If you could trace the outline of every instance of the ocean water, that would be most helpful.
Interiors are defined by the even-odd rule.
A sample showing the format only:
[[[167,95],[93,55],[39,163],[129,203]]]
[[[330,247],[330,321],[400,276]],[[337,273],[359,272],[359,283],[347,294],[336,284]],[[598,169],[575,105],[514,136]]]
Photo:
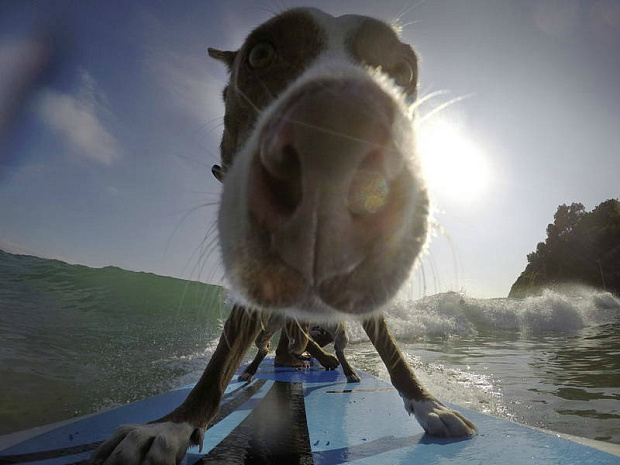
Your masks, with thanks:
[[[219,287],[145,273],[135,273],[112,267],[98,269],[0,252],[0,434],[10,432],[114,407],[196,381],[213,351],[228,311],[224,304],[225,292]],[[421,381],[439,398],[511,420],[571,434],[620,444],[620,300],[607,293],[585,289],[571,289],[568,294],[550,292],[527,299],[476,299],[457,293],[436,294],[417,301],[397,301],[387,312],[389,325]],[[388,373],[357,322],[348,324],[351,342],[347,352],[352,365],[388,380]]]

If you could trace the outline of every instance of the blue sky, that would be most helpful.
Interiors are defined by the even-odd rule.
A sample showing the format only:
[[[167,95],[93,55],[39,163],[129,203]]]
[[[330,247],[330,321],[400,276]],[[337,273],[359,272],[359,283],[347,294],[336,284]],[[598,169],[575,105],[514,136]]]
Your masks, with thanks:
[[[577,0],[499,1],[495,0],[359,1],[131,1],[102,2],[5,0],[0,5],[0,248],[94,266],[114,265],[129,269],[214,282],[222,278],[212,233],[220,187],[209,171],[217,160],[223,108],[219,97],[227,75],[222,66],[206,57],[206,48],[237,49],[250,29],[284,8],[305,5],[317,6],[334,15],[357,13],[391,20],[400,15],[404,40],[414,45],[421,57],[421,97],[429,97],[420,105],[428,156],[439,162],[430,168],[436,211],[437,231],[423,264],[427,293],[461,289],[474,296],[503,297],[526,264],[526,257],[545,236],[545,230],[559,203],[582,202],[589,210],[603,200],[620,197],[620,91],[620,3],[616,0]],[[420,292],[421,273],[413,287]]]

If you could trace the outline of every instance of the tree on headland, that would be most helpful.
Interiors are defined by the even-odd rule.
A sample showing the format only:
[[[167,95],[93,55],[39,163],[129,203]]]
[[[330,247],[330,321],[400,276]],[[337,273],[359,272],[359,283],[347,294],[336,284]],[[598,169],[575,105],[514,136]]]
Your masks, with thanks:
[[[583,284],[606,290],[620,296],[620,202],[616,199],[611,199],[601,203],[589,213],[581,203],[573,203],[568,206],[564,204],[559,206],[554,216],[554,222],[547,226],[547,240],[538,244],[535,251],[527,255],[528,264],[510,290],[509,297],[521,297],[539,293],[542,289],[564,284]]]

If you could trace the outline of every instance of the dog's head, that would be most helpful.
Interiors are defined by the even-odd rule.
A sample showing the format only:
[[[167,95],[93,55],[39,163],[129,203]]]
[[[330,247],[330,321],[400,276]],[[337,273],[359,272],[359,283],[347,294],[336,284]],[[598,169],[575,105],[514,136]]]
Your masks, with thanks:
[[[222,167],[215,166],[213,172],[225,184],[219,214],[219,234],[226,274],[236,292],[251,306],[265,310],[291,310],[309,320],[345,314],[361,315],[378,309],[396,293],[408,275],[426,240],[428,201],[416,154],[412,110],[417,88],[417,60],[412,48],[400,41],[394,29],[381,21],[353,14],[336,18],[314,9],[294,9],[281,14],[255,29],[236,53],[209,49],[209,55],[228,64],[231,79],[224,91],[225,108],[224,131],[221,145]]]

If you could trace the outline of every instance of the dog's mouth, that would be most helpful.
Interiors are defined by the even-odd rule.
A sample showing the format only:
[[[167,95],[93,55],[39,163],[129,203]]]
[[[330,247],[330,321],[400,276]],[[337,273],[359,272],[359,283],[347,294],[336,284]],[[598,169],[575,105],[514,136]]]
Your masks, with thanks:
[[[373,311],[382,300],[368,291],[374,283],[364,287],[363,292],[354,292],[356,276],[367,266],[364,259],[354,264],[348,269],[318,281],[305,277],[302,272],[286,263],[272,246],[274,238],[267,239],[269,232],[258,233],[261,227],[257,225],[256,233],[265,236],[264,245],[258,247],[263,251],[253,256],[258,266],[256,270],[240,276],[239,286],[250,302],[263,310],[274,311],[295,309],[303,313],[315,315],[319,313],[337,313],[360,314]]]

